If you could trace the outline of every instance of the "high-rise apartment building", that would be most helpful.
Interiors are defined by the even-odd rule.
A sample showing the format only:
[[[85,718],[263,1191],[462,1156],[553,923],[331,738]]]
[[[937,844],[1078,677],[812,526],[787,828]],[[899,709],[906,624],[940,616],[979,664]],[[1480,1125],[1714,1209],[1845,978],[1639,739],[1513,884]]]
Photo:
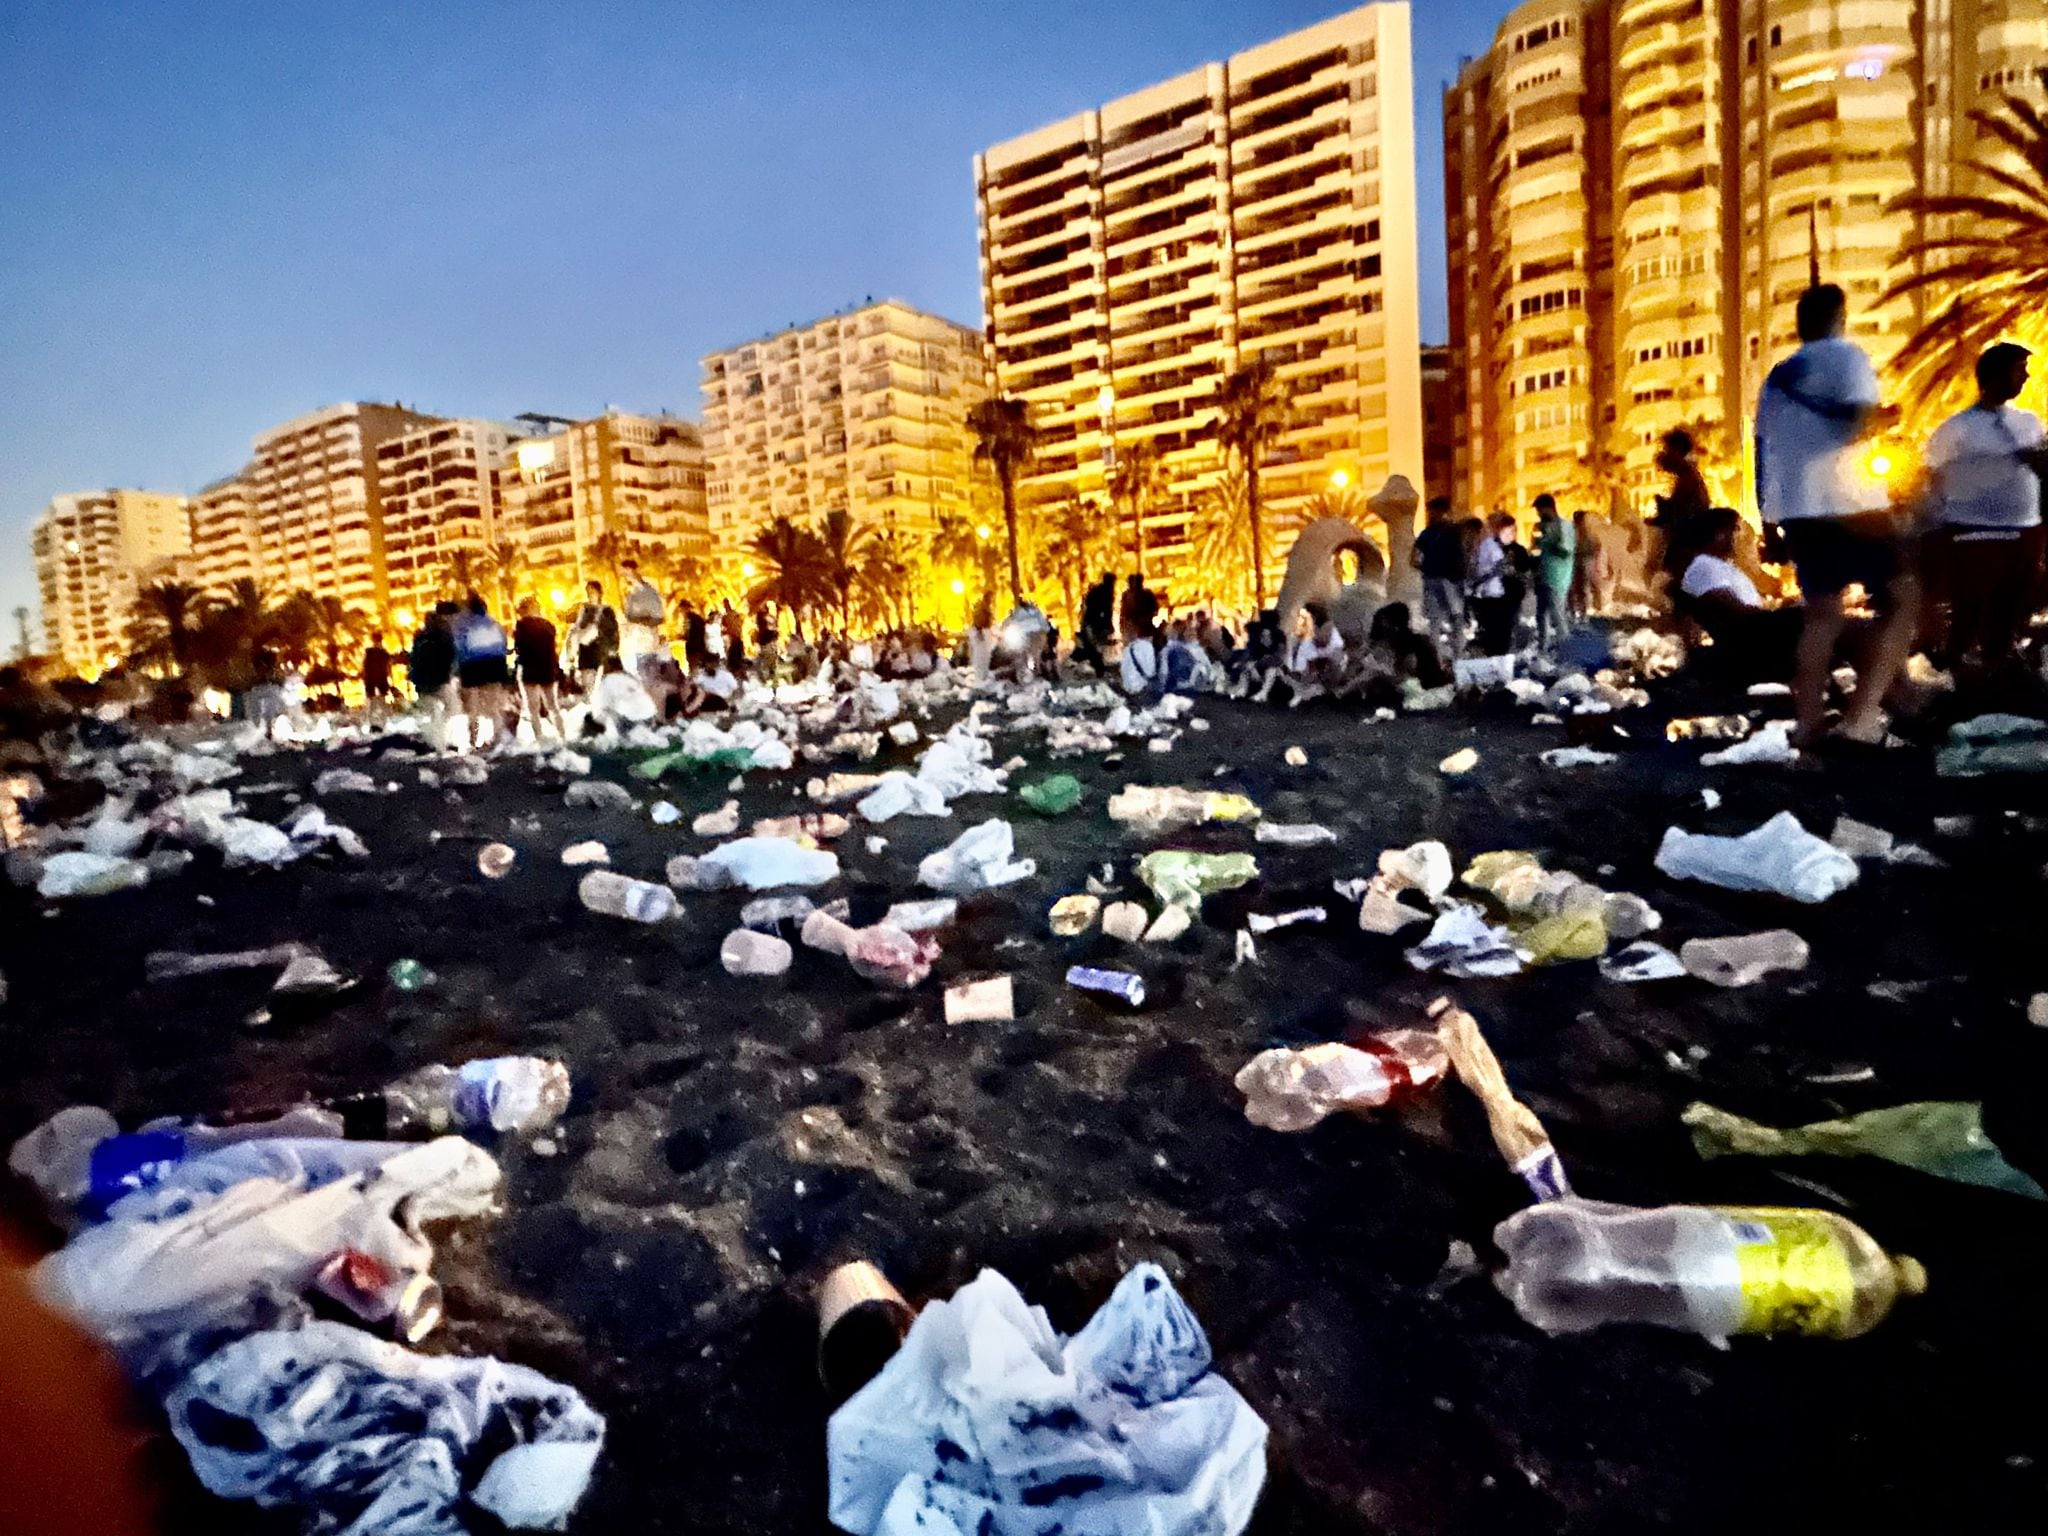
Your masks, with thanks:
[[[430,422],[383,441],[375,450],[382,508],[383,554],[389,605],[395,610],[420,613],[456,580],[482,584],[487,569],[493,569],[498,532],[497,481],[517,432],[503,423],[464,418]]]
[[[1261,475],[1264,501],[1280,508],[1328,487],[1336,474],[1371,491],[1391,472],[1424,483],[1409,6],[1369,5],[993,147],[976,159],[984,298],[993,381],[998,392],[1027,399],[1045,439],[1025,499],[1104,498],[1117,453],[1144,439],[1159,452],[1167,490],[1149,517],[1145,540],[1171,566],[1182,552],[1190,512],[1213,490],[1224,461],[1216,442],[1217,393],[1229,372],[1257,358],[1273,364],[1292,408]]]
[[[765,523],[780,515],[802,521],[838,509],[860,524],[928,533],[940,516],[969,513],[974,444],[966,417],[986,392],[980,336],[968,328],[891,299],[711,354],[702,359],[703,426],[709,473],[708,505],[713,539],[727,564],[743,560],[746,544]]]
[[[56,497],[32,527],[31,546],[39,583],[46,644],[69,669],[93,677],[128,653],[127,634],[138,588],[149,581],[175,574],[192,547],[189,503],[180,495],[113,488]]]
[[[1880,301],[1905,247],[1928,231],[1896,202],[1905,193],[1966,185],[1970,158],[1985,148],[1968,112],[2008,91],[2043,93],[2033,71],[2048,57],[2048,0],[1533,0],[1508,14],[1488,55],[1468,63],[1443,99],[1452,346],[1465,363],[1454,379],[1468,435],[1459,455],[1460,494],[1469,507],[1523,509],[1539,490],[1643,510],[1664,482],[1653,462],[1662,433],[1684,425],[1701,441],[1713,490],[1732,500],[1742,493],[1749,416],[1765,372],[1795,344],[1793,308],[1814,269],[1849,292],[1852,333],[1883,367],[1942,295]]]
[[[203,487],[191,500],[192,548],[190,566],[192,582],[214,596],[225,595],[238,579],[251,579],[263,586],[256,513],[249,486],[248,468]]]
[[[258,557],[266,584],[282,591],[303,591],[340,600],[345,606],[380,613],[389,608],[384,552],[383,504],[377,450],[384,442],[438,419],[397,405],[351,402],[332,406],[275,427],[257,437],[247,479],[257,518]]]
[[[702,436],[695,424],[670,416],[650,416],[614,411],[583,422],[541,417],[521,418],[539,429],[536,435],[508,442],[494,481],[498,543],[512,546],[519,569],[518,587],[551,596],[556,589],[571,595],[586,579],[614,580],[613,563],[635,558],[708,563],[710,552],[706,507],[707,470]]]

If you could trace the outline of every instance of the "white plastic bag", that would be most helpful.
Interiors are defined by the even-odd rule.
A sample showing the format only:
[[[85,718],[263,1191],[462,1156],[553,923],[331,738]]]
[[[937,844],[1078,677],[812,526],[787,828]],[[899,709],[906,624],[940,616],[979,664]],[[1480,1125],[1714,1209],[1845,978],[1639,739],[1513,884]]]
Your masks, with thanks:
[[[64,851],[49,855],[43,860],[36,893],[46,899],[91,897],[147,885],[149,875],[147,865],[140,861],[106,854],[80,851]]]
[[[44,1298],[109,1343],[194,1328],[231,1310],[260,1287],[302,1290],[329,1256],[346,1248],[367,1253],[403,1273],[424,1272],[433,1252],[416,1228],[423,1221],[487,1211],[500,1175],[491,1156],[457,1136],[420,1145],[319,1141],[244,1142],[180,1163],[157,1185],[122,1198],[101,1226],[87,1229],[36,1267],[35,1285]]]
[[[717,889],[733,885],[758,890],[792,886],[815,887],[839,876],[838,857],[828,850],[807,848],[789,837],[745,837],[723,844],[697,859],[683,856],[670,860],[668,872],[669,883],[683,889]]]
[[[931,888],[956,894],[965,894],[1006,884],[1036,874],[1035,860],[1013,860],[1013,830],[1008,822],[994,817],[967,830],[947,848],[926,856],[919,864],[919,883]]]
[[[1666,831],[1656,857],[1656,868],[1672,878],[1693,879],[1729,889],[1775,893],[1807,904],[1819,903],[1854,883],[1858,872],[1854,859],[1803,829],[1795,815],[1783,811],[1749,833],[1731,837],[1689,833],[1675,826]]]
[[[167,1396],[166,1414],[200,1481],[217,1496],[303,1510],[308,1526],[343,1536],[459,1536],[470,1528],[459,1514],[465,1498],[513,1529],[559,1528],[582,1497],[602,1446],[605,1422],[577,1392],[527,1368],[494,1360],[426,1357],[342,1324],[315,1321],[295,1331],[252,1333],[207,1357]],[[481,1444],[497,1448],[487,1461],[474,1454]]]
[[[1008,1279],[986,1270],[951,1299],[926,1306],[896,1357],[828,1422],[829,1518],[854,1536],[904,1536],[958,1531],[965,1536],[1050,1536],[1056,1530],[1102,1536],[1234,1536],[1248,1523],[1264,1480],[1266,1427],[1233,1387],[1212,1372],[1209,1344],[1199,1324],[1158,1266],[1143,1263],[1129,1272],[1082,1332],[1063,1343],[1040,1308],[1028,1307]]]

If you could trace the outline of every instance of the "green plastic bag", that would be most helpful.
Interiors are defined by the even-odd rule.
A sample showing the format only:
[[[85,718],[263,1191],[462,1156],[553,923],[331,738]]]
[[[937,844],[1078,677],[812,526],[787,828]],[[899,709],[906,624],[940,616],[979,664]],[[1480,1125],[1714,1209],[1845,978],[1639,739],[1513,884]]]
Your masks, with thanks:
[[[1082,799],[1082,787],[1077,778],[1067,774],[1055,774],[1019,788],[1018,797],[1028,808],[1041,815],[1048,817],[1062,815],[1076,807]]]
[[[655,753],[634,764],[629,771],[637,777],[651,781],[677,769],[687,772],[714,772],[725,775],[752,767],[753,754],[750,749],[736,748],[719,750],[703,755],[694,755],[683,749],[674,749]]]
[[[1782,1156],[1816,1155],[1877,1157],[1948,1180],[1991,1188],[2037,1200],[2048,1200],[2048,1194],[2034,1179],[2009,1164],[1983,1130],[1979,1103],[1923,1100],[1787,1129],[1773,1128],[1698,1101],[1682,1113],[1697,1152],[1705,1159],[1727,1155]]]
[[[1205,895],[1242,886],[1259,876],[1255,858],[1245,853],[1212,854],[1166,849],[1149,854],[1138,863],[1137,872],[1144,884],[1163,902],[1198,908]]]

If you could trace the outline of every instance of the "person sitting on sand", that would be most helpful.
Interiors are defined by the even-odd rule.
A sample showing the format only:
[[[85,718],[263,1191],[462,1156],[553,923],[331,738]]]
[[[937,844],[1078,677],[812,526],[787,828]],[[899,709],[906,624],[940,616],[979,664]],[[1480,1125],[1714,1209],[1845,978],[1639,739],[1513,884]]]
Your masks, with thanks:
[[[1162,677],[1156,624],[1125,641],[1120,664],[1121,683],[1126,694],[1149,701],[1158,698],[1162,684]]]
[[[1452,681],[1452,674],[1430,636],[1414,630],[1409,609],[1405,603],[1394,602],[1384,605],[1374,613],[1369,630],[1368,647],[1385,665],[1394,681],[1412,678],[1424,689],[1434,689]]]
[[[1191,637],[1189,621],[1183,619],[1174,621],[1169,627],[1160,666],[1162,692],[1190,694],[1211,691],[1214,675],[1207,656]]]
[[[1735,562],[1740,515],[1730,507],[1712,508],[1698,524],[1696,537],[1704,542],[1682,571],[1673,599],[1678,612],[1706,632],[1734,675],[1746,681],[1782,681],[1791,675],[1804,617],[1797,605],[1774,609],[1767,606],[1753,581]]]
[[[1234,681],[1230,690],[1231,697],[1246,698],[1256,691],[1269,690],[1285,667],[1287,649],[1273,611],[1267,608],[1247,625],[1245,646],[1234,657],[1232,663]]]
[[[1304,605],[1295,642],[1289,649],[1285,676],[1270,677],[1255,702],[1267,702],[1278,684],[1285,684],[1290,692],[1290,708],[1322,696],[1344,680],[1346,671],[1345,644],[1324,604],[1312,603]]]

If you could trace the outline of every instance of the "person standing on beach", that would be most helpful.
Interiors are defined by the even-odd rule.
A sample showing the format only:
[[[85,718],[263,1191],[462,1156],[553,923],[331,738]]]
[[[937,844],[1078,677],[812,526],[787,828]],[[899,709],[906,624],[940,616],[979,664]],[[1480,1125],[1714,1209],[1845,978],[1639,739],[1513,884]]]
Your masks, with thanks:
[[[1937,525],[1948,617],[1946,653],[1962,671],[1993,675],[2013,661],[2019,635],[2038,595],[2043,561],[2042,470],[2048,467],[2042,420],[2012,403],[2026,386],[2030,352],[2016,343],[1998,343],[1985,350],[1976,365],[1979,400],[1941,424],[1926,449],[1931,514]]]
[[[516,727],[516,714],[511,702],[508,636],[502,626],[492,618],[482,597],[473,591],[468,594],[465,611],[456,618],[453,625],[462,710],[467,717],[471,749],[481,747],[481,725],[487,717],[493,722],[492,750],[505,746]]]
[[[1848,623],[1844,592],[1860,585],[1882,616],[1872,653],[1836,733],[1840,738],[1861,745],[1891,744],[1880,707],[1905,661],[1918,617],[1918,574],[1907,564],[1902,533],[1883,479],[1864,465],[1858,445],[1897,417],[1883,406],[1875,371],[1863,350],[1846,337],[1846,298],[1839,286],[1824,284],[1807,289],[1795,307],[1800,348],[1771,369],[1762,388],[1755,419],[1759,503],[1764,521],[1782,528],[1803,596],[1805,615],[1793,681],[1797,746],[1814,746],[1825,733],[1826,694],[1836,649]]]
[[[1535,585],[1537,641],[1540,649],[1551,650],[1572,628],[1568,607],[1576,563],[1576,534],[1573,525],[1560,517],[1554,496],[1544,492],[1535,499],[1534,507],[1538,517]]]
[[[438,602],[414,637],[409,654],[408,675],[419,709],[425,718],[425,738],[436,753],[447,751],[447,721],[457,706],[455,678],[457,658],[452,623],[458,610],[454,602]]]
[[[571,639],[576,648],[576,666],[579,688],[588,696],[607,661],[619,654],[620,634],[617,613],[605,602],[601,583],[594,579],[586,582],[586,601],[579,610],[571,632]]]
[[[1411,550],[1411,562],[1422,578],[1425,628],[1436,642],[1454,655],[1463,647],[1466,619],[1463,587],[1466,573],[1465,542],[1445,496],[1430,499],[1425,512],[1425,527],[1418,533]]]
[[[537,740],[543,722],[552,728],[558,740],[567,741],[559,703],[560,672],[557,657],[557,639],[554,625],[540,613],[538,601],[531,595],[520,600],[519,615],[511,637],[523,703]]]

